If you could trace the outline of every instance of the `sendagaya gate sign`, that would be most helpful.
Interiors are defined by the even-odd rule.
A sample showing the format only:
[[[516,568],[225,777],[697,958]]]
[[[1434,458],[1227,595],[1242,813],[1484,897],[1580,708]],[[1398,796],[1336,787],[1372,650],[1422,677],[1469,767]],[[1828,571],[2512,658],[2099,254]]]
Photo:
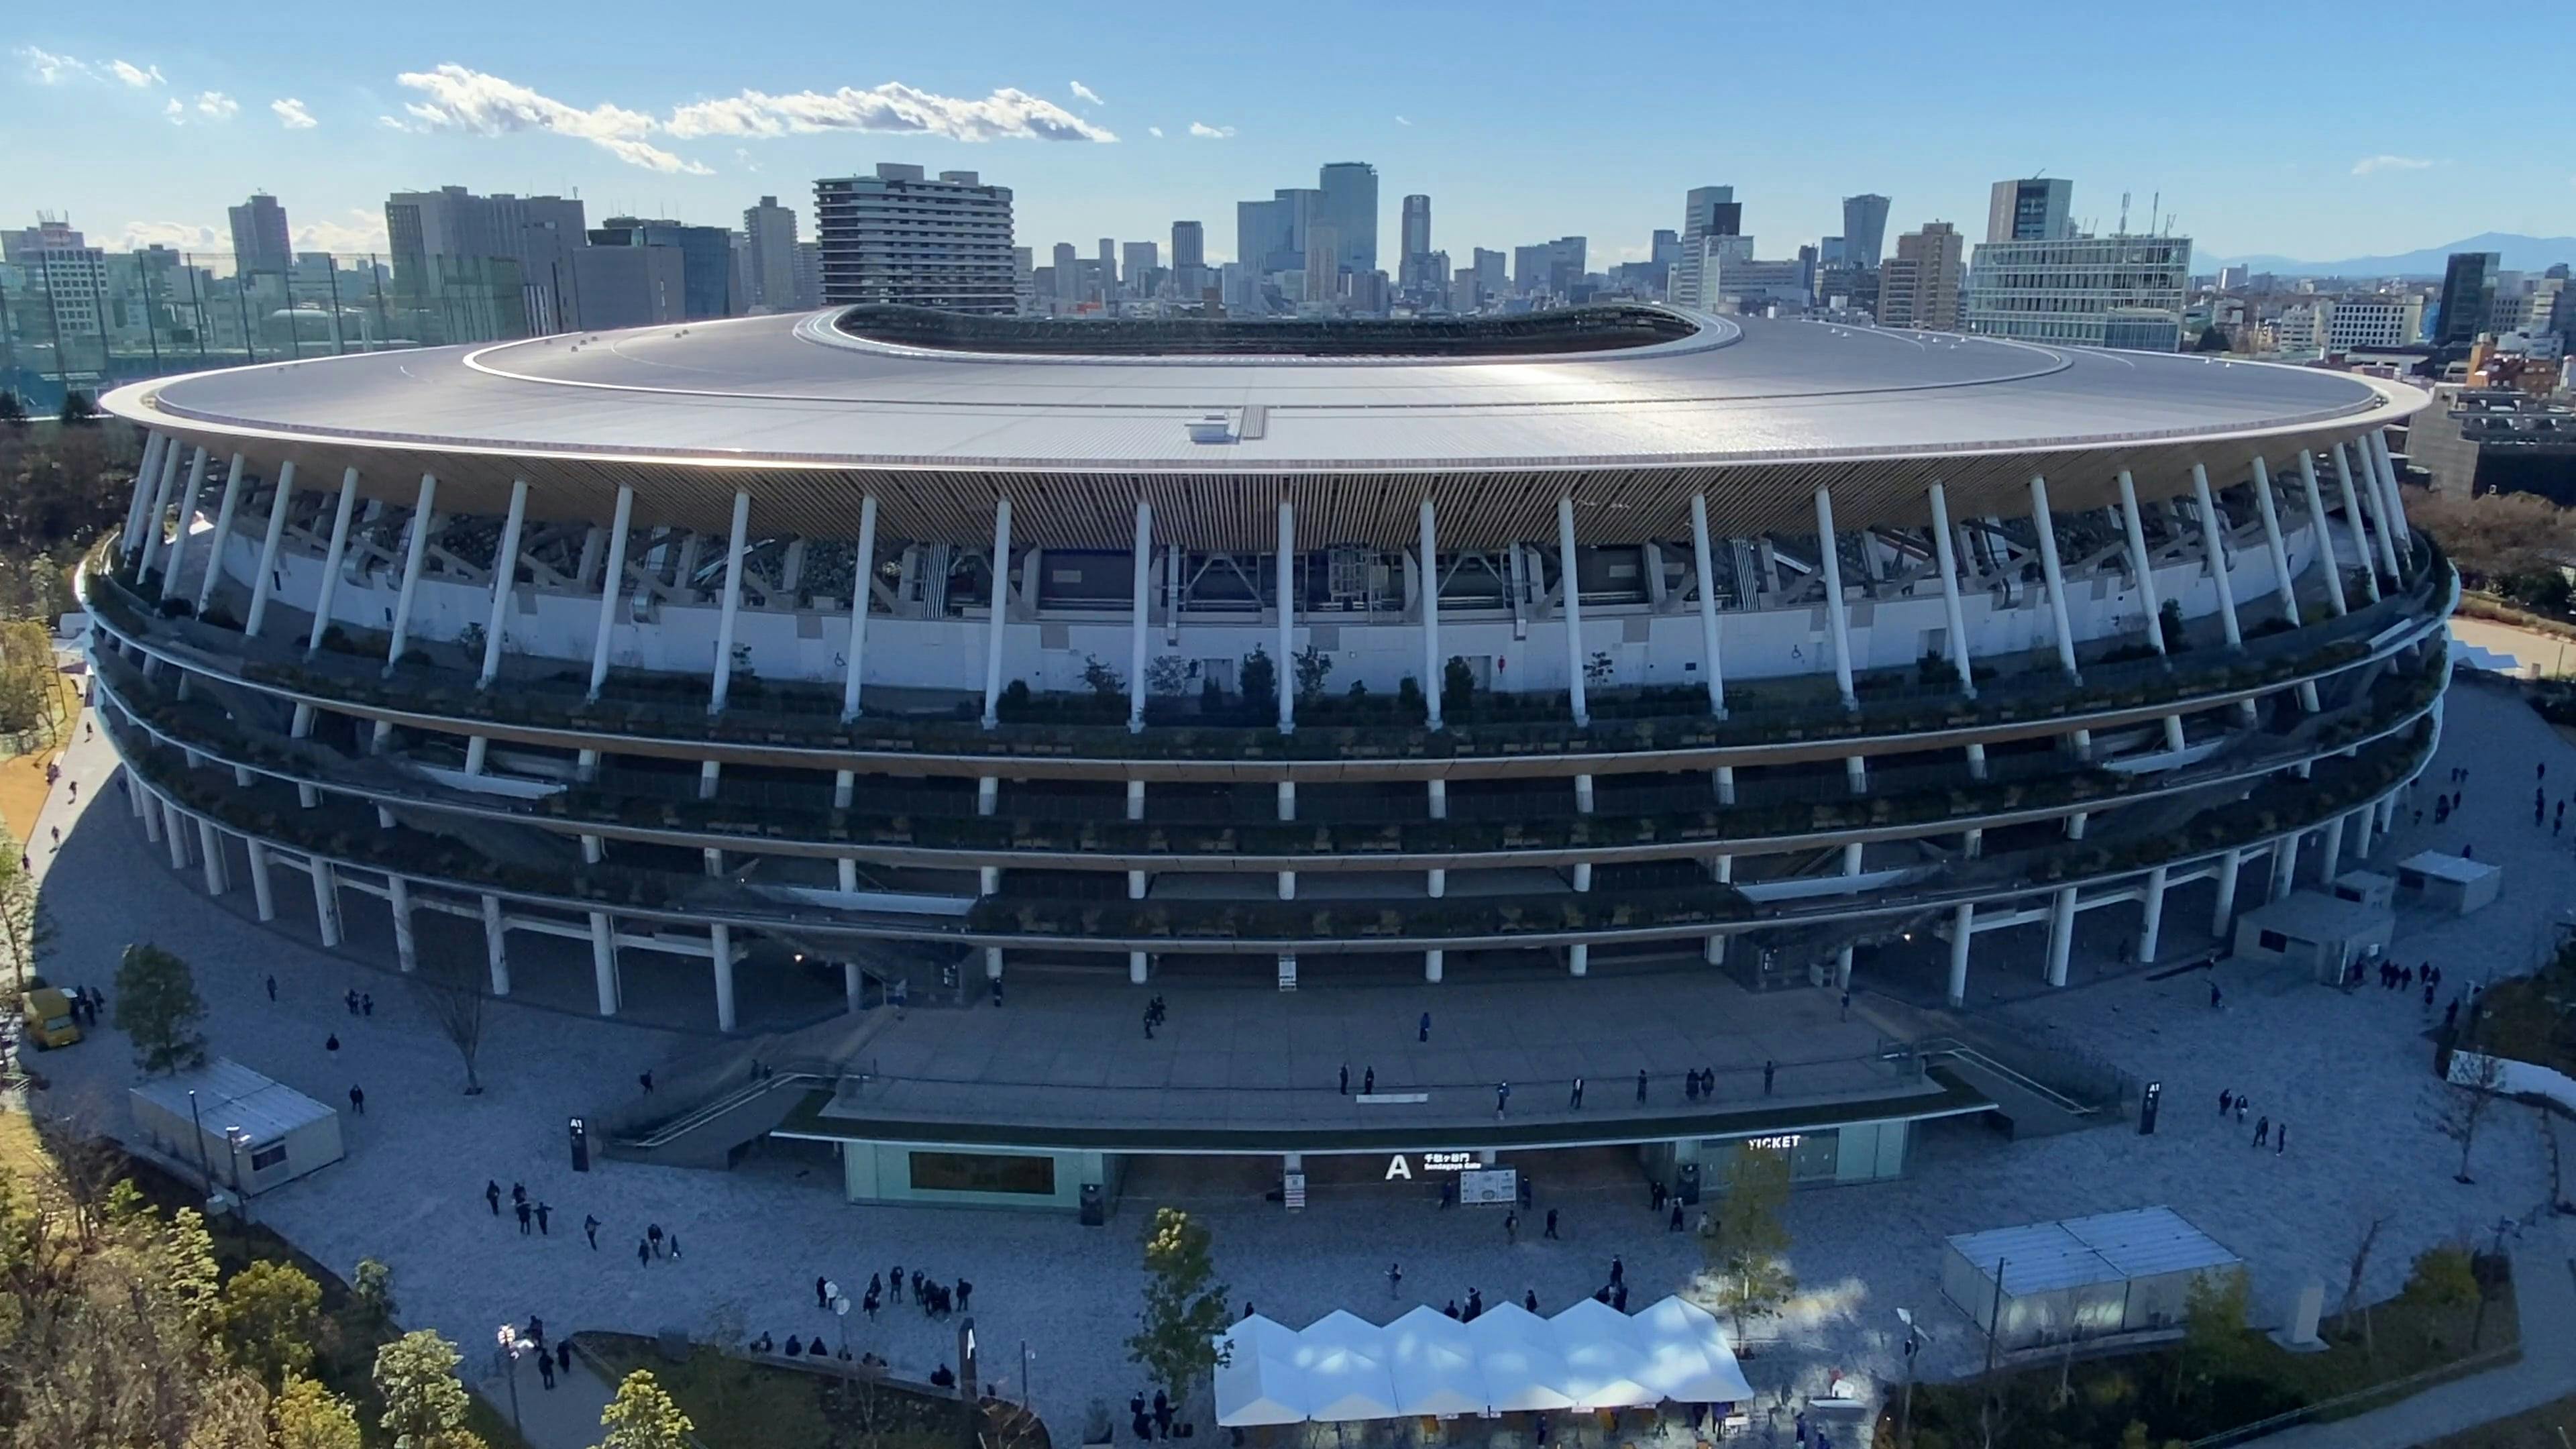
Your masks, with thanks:
[[[1475,1153],[1453,1151],[1449,1152],[1426,1152],[1419,1154],[1422,1173],[1462,1173],[1476,1170],[1480,1166]],[[1382,1180],[1411,1180],[1415,1174],[1408,1154],[1397,1154],[1391,1157]]]

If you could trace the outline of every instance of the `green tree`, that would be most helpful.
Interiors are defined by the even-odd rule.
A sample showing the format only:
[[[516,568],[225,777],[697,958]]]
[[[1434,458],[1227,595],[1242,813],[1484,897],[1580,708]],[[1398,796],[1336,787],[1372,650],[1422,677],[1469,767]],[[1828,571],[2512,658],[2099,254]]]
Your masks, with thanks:
[[[1308,701],[1320,697],[1335,666],[1334,659],[1311,644],[1292,658],[1295,675],[1295,691],[1298,701]]]
[[[1144,1245],[1145,1299],[1138,1332],[1127,1341],[1130,1358],[1176,1401],[1185,1401],[1196,1380],[1224,1363],[1213,1339],[1228,1327],[1228,1287],[1216,1280],[1209,1231],[1179,1208],[1159,1207]]]
[[[313,1380],[299,1377],[290,1380],[272,1403],[276,1449],[362,1449],[362,1432],[354,1407]]]
[[[28,978],[38,973],[40,956],[50,943],[53,929],[49,913],[43,907],[35,878],[18,866],[24,847],[0,828],[0,953],[5,953],[14,984],[13,998],[26,989]]]
[[[58,422],[65,427],[94,425],[101,416],[91,396],[78,390],[69,390],[58,412]]]
[[[638,1369],[628,1374],[619,1386],[613,1402],[603,1408],[600,1423],[608,1431],[598,1449],[687,1449],[694,1425],[648,1371]]]
[[[115,1025],[132,1037],[138,1068],[148,1073],[163,1073],[201,1066],[205,1059],[205,1040],[199,1028],[206,1010],[187,964],[179,957],[148,943],[137,943],[126,948],[115,978],[117,995]]]
[[[347,1317],[364,1338],[370,1339],[392,1321],[397,1312],[393,1286],[393,1270],[383,1262],[370,1258],[358,1261],[351,1278]]]
[[[2195,350],[2202,353],[2215,353],[2228,351],[2230,344],[2226,331],[2213,323],[2205,328],[2198,338]]]
[[[5,427],[13,432],[21,431],[27,426],[28,416],[24,403],[14,390],[0,389],[0,427]]]
[[[1256,708],[1267,702],[1275,702],[1277,695],[1277,676],[1274,663],[1263,648],[1256,646],[1255,650],[1241,660],[1238,681],[1242,696],[1248,707]]]
[[[443,1449],[462,1431],[470,1402],[456,1372],[460,1359],[455,1347],[432,1330],[416,1330],[379,1347],[372,1378],[385,1409],[379,1424],[398,1449]]]
[[[2430,1247],[2417,1256],[2400,1296],[2410,1304],[2435,1309],[2465,1306],[2476,1301],[2480,1291],[2470,1250],[2455,1243]]]
[[[1472,702],[1475,689],[1475,680],[1472,668],[1462,656],[1451,656],[1443,667],[1441,684],[1444,715],[1454,712],[1464,712]]]
[[[311,1366],[320,1319],[321,1290],[317,1282],[290,1263],[260,1260],[239,1271],[223,1288],[223,1338],[237,1365],[256,1374],[263,1383],[279,1390]]]
[[[1739,1336],[1746,1319],[1776,1310],[1796,1289],[1796,1281],[1783,1259],[1792,1242],[1783,1218],[1792,1184],[1789,1156],[1785,1151],[1739,1142],[1730,1149],[1723,1168],[1721,1197],[1715,1220],[1716,1236],[1706,1245],[1711,1268],[1719,1278],[1721,1303],[1733,1316]]]
[[[2205,1391],[2221,1380],[2238,1376],[2247,1371],[2252,1351],[2245,1325],[2250,1296],[2250,1277],[2241,1267],[2203,1272],[2188,1287],[2185,1300],[2184,1337],[2176,1360],[2178,1398]]]

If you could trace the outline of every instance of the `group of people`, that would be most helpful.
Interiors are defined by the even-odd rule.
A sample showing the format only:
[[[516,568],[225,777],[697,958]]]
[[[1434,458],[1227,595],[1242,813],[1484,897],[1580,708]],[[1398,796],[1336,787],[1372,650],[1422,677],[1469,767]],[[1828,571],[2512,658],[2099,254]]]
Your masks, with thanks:
[[[2251,1145],[2257,1149],[2270,1145],[2277,1156],[2286,1154],[2287,1122],[2275,1124],[2267,1114],[2256,1120]],[[2232,1113],[2240,1127],[2250,1113],[2250,1097],[2235,1092],[2231,1089],[2223,1089],[2219,1098],[2219,1111],[2222,1121]]]
[[[75,1024],[93,1030],[97,1028],[106,1003],[104,994],[91,987],[75,986],[66,992]]]
[[[543,1389],[550,1391],[555,1388],[558,1373],[568,1373],[571,1367],[572,1348],[568,1338],[550,1347],[545,1340],[545,1330],[542,1318],[532,1314],[526,1328],[516,1336],[518,1345],[532,1353]]]
[[[1174,1438],[1176,1410],[1165,1391],[1157,1388],[1152,1396],[1150,1405],[1142,1392],[1130,1396],[1131,1431],[1140,1442]],[[1184,1433],[1177,1437],[1189,1437],[1184,1426]]]
[[[1158,993],[1149,1000],[1143,1011],[1143,1025],[1146,1039],[1153,1039],[1156,1028],[1167,1020],[1168,1013],[1164,998]],[[998,993],[994,1004],[999,1005]],[[1347,1078],[1347,1067],[1343,1073]],[[998,989],[998,977],[996,983]]]
[[[547,1202],[533,1197],[523,1183],[513,1182],[508,1194],[521,1236],[551,1236],[550,1227],[554,1210]],[[676,1262],[682,1255],[676,1232],[666,1232],[658,1222],[648,1224],[635,1249],[641,1267],[667,1255]],[[483,1194],[492,1217],[501,1218],[503,1192],[496,1180],[487,1180]],[[599,1250],[599,1229],[606,1225],[594,1215],[585,1214],[581,1225],[588,1245],[593,1251]]]
[[[890,1290],[894,1302],[912,1301],[928,1319],[943,1319],[958,1311],[971,1311],[972,1282],[961,1276],[952,1287],[915,1270],[909,1274],[897,1263],[882,1276],[873,1272],[857,1306],[868,1319],[875,1320]],[[819,1274],[813,1282],[818,1309],[835,1312],[835,1283]]]

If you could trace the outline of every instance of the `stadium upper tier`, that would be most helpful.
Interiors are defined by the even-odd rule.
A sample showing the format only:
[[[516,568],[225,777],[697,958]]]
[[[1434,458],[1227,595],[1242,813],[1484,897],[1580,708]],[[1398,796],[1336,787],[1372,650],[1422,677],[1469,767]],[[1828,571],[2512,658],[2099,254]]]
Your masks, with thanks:
[[[1070,546],[1123,545],[1141,494],[1178,541],[1213,549],[1258,547],[1283,496],[1315,539],[1388,544],[1412,538],[1419,499],[1438,502],[1445,536],[1465,546],[1545,535],[1570,491],[1592,542],[1672,537],[1702,491],[1716,528],[1736,536],[1796,526],[1827,486],[1846,525],[1922,523],[1927,484],[1940,480],[1961,513],[2017,514],[2030,475],[2045,474],[2064,507],[2105,506],[2123,469],[2148,499],[2186,493],[2193,463],[2234,478],[2261,448],[2321,447],[2403,419],[2423,395],[2351,375],[2208,358],[2053,348],[1974,337],[1710,316],[1624,305],[1527,317],[1333,326],[1182,320],[1045,323],[869,308],[271,364],[154,381],[109,394],[111,412],[267,468],[291,459],[311,479],[358,467],[364,495],[400,502],[425,470],[454,508],[501,513],[514,478],[528,479],[536,518],[604,518],[620,484],[636,488],[636,523],[723,528],[736,490],[749,492],[767,528],[852,534],[862,491],[878,493],[891,529],[920,538],[979,536],[1002,492],[1013,494],[1029,541]]]

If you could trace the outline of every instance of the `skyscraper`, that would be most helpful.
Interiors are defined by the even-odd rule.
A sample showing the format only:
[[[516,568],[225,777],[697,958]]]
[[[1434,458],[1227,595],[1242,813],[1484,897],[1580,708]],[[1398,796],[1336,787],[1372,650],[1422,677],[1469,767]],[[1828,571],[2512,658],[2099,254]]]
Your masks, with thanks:
[[[1324,224],[1309,227],[1306,239],[1305,299],[1310,302],[1329,302],[1338,296],[1340,241],[1335,229]]]
[[[684,261],[683,319],[693,321],[725,318],[740,313],[734,297],[734,264],[731,234],[723,227],[690,225],[674,220],[616,216],[587,233],[592,246],[669,246],[678,248]]]
[[[1098,239],[1096,257],[1100,274],[1100,282],[1104,301],[1116,294],[1119,278],[1119,271],[1116,253],[1116,244],[1113,238],[1103,237]]]
[[[1176,272],[1204,268],[1204,229],[1200,222],[1192,220],[1181,220],[1173,222],[1171,232],[1171,263]]]
[[[237,275],[283,272],[293,263],[290,230],[286,213],[271,195],[255,192],[245,203],[228,209]]]
[[[1123,244],[1120,269],[1127,291],[1140,298],[1148,295],[1153,273],[1159,270],[1157,242],[1151,241],[1131,241]]]
[[[1072,243],[1060,242],[1053,246],[1051,254],[1051,268],[1054,284],[1054,295],[1060,302],[1077,303],[1082,299],[1081,274],[1078,253]]]
[[[818,179],[815,185],[823,299],[827,305],[878,301],[1006,316],[1015,309],[1011,190],[983,183],[973,171],[945,171],[931,181],[920,166],[880,163],[873,175]]]
[[[2036,177],[1995,182],[1991,189],[1986,242],[2057,240],[2072,235],[2069,219],[2071,181]]]
[[[491,340],[580,326],[571,260],[585,239],[583,202],[554,196],[474,195],[462,186],[445,186],[434,192],[392,193],[385,209],[396,297],[447,341]]]
[[[1888,197],[1875,194],[1863,194],[1843,198],[1843,260],[1852,265],[1864,268],[1876,268],[1882,259],[1885,226],[1890,204]]]
[[[2496,286],[2501,254],[2491,252],[2455,253],[2448,257],[2433,342],[2440,347],[2465,347],[2473,343],[2486,325]]]
[[[1426,194],[1410,194],[1402,199],[1399,283],[1408,287],[1445,283],[1446,278],[1428,266],[1431,253],[1431,202]]]
[[[1899,237],[1895,257],[1885,262],[1881,270],[1878,317],[1885,326],[1954,331],[1961,327],[1961,284],[1964,240],[1949,223],[1936,221]]]
[[[1710,253],[1705,239],[1714,236],[1737,236],[1741,234],[1741,206],[1734,201],[1732,186],[1704,186],[1686,192],[1685,220],[1681,232],[1679,253],[1671,270],[1667,293],[1679,305],[1696,306],[1703,291],[1702,280],[1705,258]]]
[[[1319,189],[1322,200],[1316,224],[1333,227],[1339,240],[1336,254],[1338,267],[1360,274],[1377,269],[1378,178],[1373,166],[1363,162],[1327,163],[1320,168]]]
[[[743,229],[748,255],[745,263],[751,288],[744,305],[761,307],[772,313],[796,310],[802,305],[797,295],[795,273],[797,222],[794,210],[779,205],[775,196],[762,196],[758,205],[743,212]]]

